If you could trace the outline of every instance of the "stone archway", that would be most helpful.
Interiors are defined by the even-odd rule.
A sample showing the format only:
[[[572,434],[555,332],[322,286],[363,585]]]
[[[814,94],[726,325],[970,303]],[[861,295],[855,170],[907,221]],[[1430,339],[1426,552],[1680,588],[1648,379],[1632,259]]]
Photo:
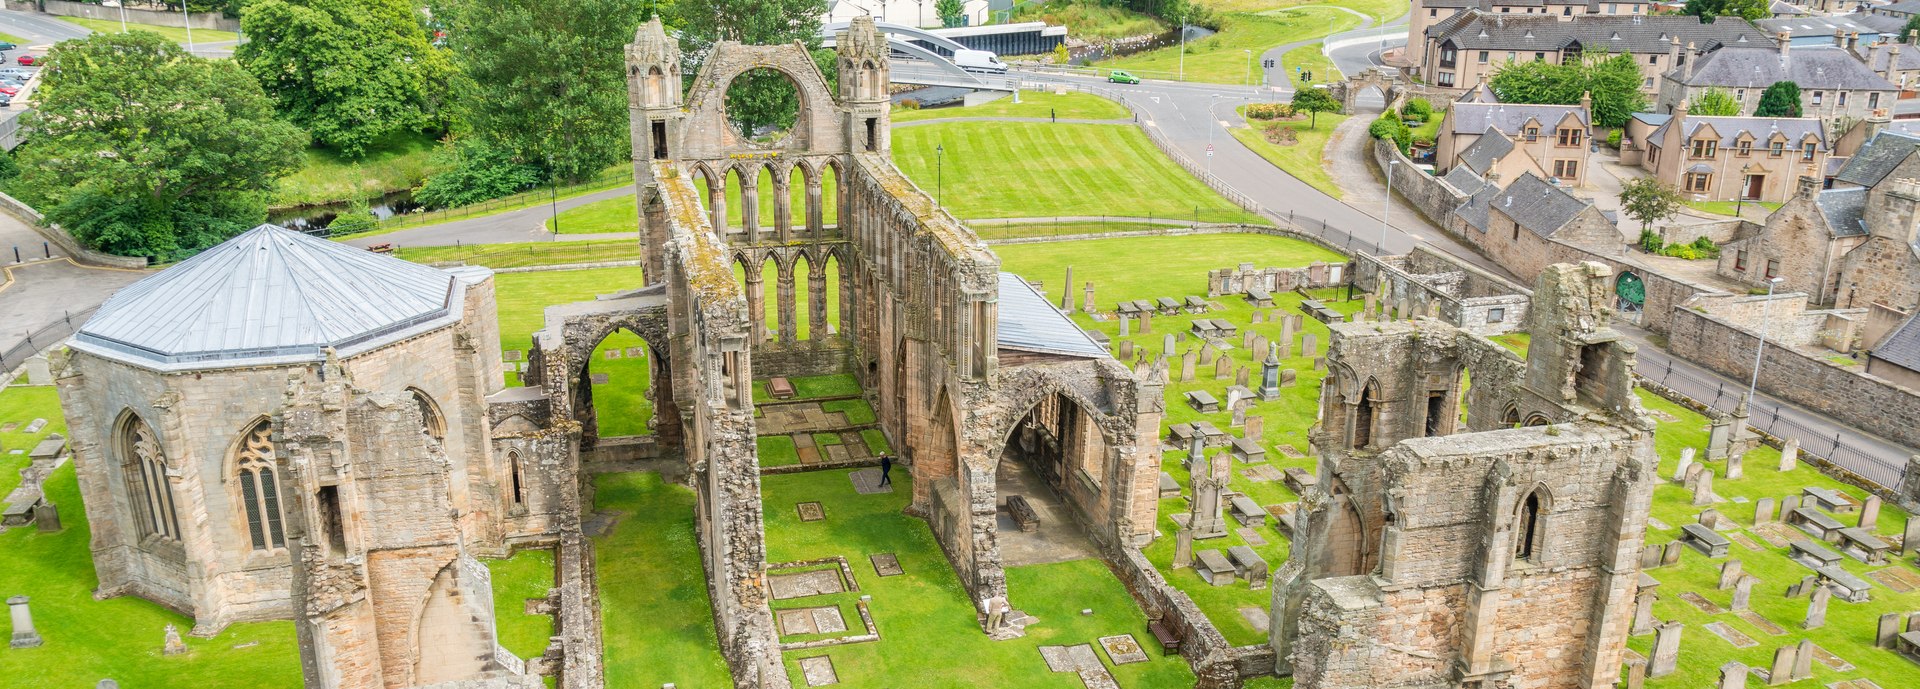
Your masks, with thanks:
[[[1376,67],[1355,75],[1348,76],[1347,80],[1337,85],[1337,93],[1333,93],[1341,102],[1344,110],[1349,113],[1355,112],[1365,93],[1377,92],[1381,95],[1383,106],[1394,103],[1400,94],[1399,79],[1396,75]]]

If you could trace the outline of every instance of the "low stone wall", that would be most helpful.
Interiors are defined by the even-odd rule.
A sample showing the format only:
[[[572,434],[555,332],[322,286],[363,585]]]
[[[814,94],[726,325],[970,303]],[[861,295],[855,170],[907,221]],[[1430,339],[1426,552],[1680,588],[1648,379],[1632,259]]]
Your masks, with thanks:
[[[1920,445],[1920,393],[1877,377],[1852,371],[1777,344],[1764,348],[1757,387],[1780,398],[1826,414],[1861,429],[1909,446]],[[1718,317],[1684,308],[1673,309],[1667,344],[1672,354],[1738,380],[1751,375],[1759,337]]]
[[[1179,236],[1221,234],[1259,234],[1282,237],[1308,242],[1325,249],[1344,255],[1348,254],[1347,250],[1316,235],[1284,227],[1241,224],[1199,224],[1186,227],[1101,233],[1094,233],[986,240],[985,243],[991,246],[1074,241],[1128,237],[1157,236]]]
[[[13,216],[36,231],[79,263],[114,268],[141,270],[148,267],[148,260],[144,257],[129,257],[115,256],[94,251],[82,246],[64,230],[47,223],[42,214],[7,194],[0,193],[0,211]]]
[[[1419,168],[1390,140],[1373,140],[1372,151],[1377,168],[1391,175],[1394,193],[1404,198],[1438,226],[1446,227],[1449,216],[1468,199],[1469,195]]]
[[[1664,228],[1667,243],[1687,244],[1706,236],[1717,245],[1731,240],[1745,227],[1759,228],[1758,224],[1736,218],[1724,221],[1681,225],[1672,225]]]
[[[1160,620],[1173,635],[1181,639],[1181,655],[1187,659],[1198,679],[1194,689],[1227,689],[1239,686],[1243,677],[1238,649],[1230,644],[1187,594],[1170,585],[1138,549],[1124,548],[1116,561],[1110,561],[1116,573],[1141,605],[1149,618]],[[1269,646],[1266,658],[1267,673],[1271,673],[1273,665],[1271,650]],[[1245,665],[1256,670],[1260,664],[1256,653],[1248,653],[1256,657]]]
[[[558,685],[561,689],[599,689],[605,685],[604,669],[602,657],[602,623],[592,541],[577,533],[564,534],[556,547],[555,568],[555,587],[558,593],[554,629],[554,643],[559,646]]]
[[[189,18],[181,13],[139,9],[129,9],[61,0],[40,0],[41,11],[58,16],[80,17],[118,22],[124,17],[125,22],[147,25],[183,28],[189,26]],[[191,28],[239,32],[240,22],[217,13],[204,12],[191,14]],[[19,9],[16,5],[32,6],[30,2],[8,2],[9,9]]]
[[[755,347],[753,353],[755,374],[759,376],[816,376],[846,373],[854,370],[855,348],[843,338],[836,343],[807,341],[788,344],[764,343]]]

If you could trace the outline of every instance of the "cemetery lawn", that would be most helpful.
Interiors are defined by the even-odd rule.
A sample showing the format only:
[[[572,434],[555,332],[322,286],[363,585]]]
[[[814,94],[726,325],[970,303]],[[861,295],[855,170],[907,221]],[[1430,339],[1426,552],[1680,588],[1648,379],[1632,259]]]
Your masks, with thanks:
[[[1811,631],[1801,629],[1809,598],[1786,599],[1781,593],[1813,571],[1789,559],[1786,547],[1772,547],[1754,531],[1754,500],[1798,495],[1803,487],[1827,487],[1863,501],[1865,492],[1827,477],[1808,464],[1784,473],[1777,470],[1779,450],[1764,446],[1745,455],[1743,479],[1725,480],[1725,461],[1706,463],[1715,473],[1714,492],[1727,500],[1714,507],[1743,527],[1737,532],[1722,532],[1736,541],[1727,558],[1711,560],[1691,548],[1684,549],[1679,565],[1646,570],[1660,582],[1654,617],[1685,622],[1677,673],[1646,682],[1650,689],[1714,686],[1721,665],[1734,660],[1755,668],[1769,668],[1776,648],[1807,639],[1858,668],[1840,672],[1814,661],[1812,681],[1800,684],[1821,687],[1844,679],[1869,678],[1882,687],[1920,686],[1920,666],[1872,643],[1879,615],[1892,612],[1906,614],[1920,608],[1920,591],[1898,593],[1867,573],[1900,568],[1919,575],[1910,558],[1891,558],[1895,564],[1871,567],[1851,558],[1842,558],[1842,567],[1872,583],[1871,601],[1855,604],[1835,598],[1830,602],[1825,626]],[[1649,527],[1647,546],[1659,546],[1679,538],[1681,525],[1694,522],[1702,508],[1691,506],[1691,492],[1677,482],[1663,480],[1673,474],[1683,447],[1695,447],[1704,455],[1708,435],[1705,417],[1643,389],[1638,392],[1646,408],[1678,420],[1659,422],[1656,437],[1662,479],[1655,489],[1652,517],[1672,528]],[[1729,612],[1710,614],[1681,599],[1681,593],[1694,593],[1722,608],[1728,607],[1733,591],[1716,589],[1721,563],[1741,559],[1743,571],[1760,579],[1750,598],[1752,610],[1787,631],[1776,637]],[[1890,502],[1883,504],[1875,530],[1885,540],[1898,537],[1907,514]],[[1739,650],[1702,625],[1721,622],[1759,642],[1756,646]],[[1651,652],[1653,635],[1630,638],[1629,647],[1645,655]],[[1851,527],[1858,522],[1858,513],[1830,515]],[[1791,526],[1779,532],[1794,538],[1813,538]],[[1739,537],[1751,539],[1760,549],[1747,549]]]
[[[1306,6],[1343,7],[1373,16],[1378,24],[1403,15],[1410,9],[1407,0],[1202,0],[1201,4],[1218,12],[1258,12]]]
[[[19,470],[30,464],[27,454],[42,440],[54,433],[66,434],[67,430],[55,386],[40,386],[14,385],[0,391],[0,428],[9,423],[18,424],[13,430],[0,433],[0,498],[18,486],[21,481]],[[46,419],[48,424],[36,433],[28,433],[24,431],[36,419]],[[24,450],[20,455],[5,454],[16,449]],[[63,505],[63,517],[66,512]]]
[[[498,274],[494,277],[498,318],[503,352],[519,351],[523,362],[532,343],[531,334],[544,327],[544,310],[546,306],[593,299],[597,295],[643,286],[643,270],[636,266],[563,271]],[[508,386],[519,386],[519,376],[510,372],[506,376]]]
[[[1221,14],[1221,32],[1203,39],[1186,42],[1184,66],[1184,80],[1228,84],[1246,84],[1248,79],[1248,58],[1244,50],[1252,50],[1256,56],[1264,50],[1280,45],[1348,30],[1360,25],[1360,18],[1351,13],[1327,7],[1305,6],[1289,9],[1264,11],[1258,14],[1238,13]],[[1095,63],[1099,68],[1127,70],[1145,78],[1174,79],[1180,74],[1181,64],[1180,47],[1177,45]]]
[[[893,156],[900,169],[927,194],[943,198],[947,209],[962,219],[1113,215],[1161,218],[1183,222],[1194,219],[1197,210],[1202,221],[1269,223],[1224,199],[1164,155],[1138,128],[1131,125],[1063,124],[1002,122],[953,122],[903,128],[893,131]],[[936,152],[936,145],[945,147],[944,164]]]
[[[640,246],[634,238],[609,240],[526,242],[459,246],[403,247],[396,249],[394,255],[405,260],[426,264],[458,262],[498,269],[520,267],[618,261],[637,261],[641,259]]]
[[[1282,64],[1286,71],[1286,76],[1296,88],[1308,84],[1323,84],[1339,82],[1345,78],[1331,60],[1321,53],[1322,47],[1318,44],[1302,45],[1290,50],[1282,56]],[[1313,72],[1311,81],[1302,82],[1299,78],[1298,68]]]
[[[121,23],[116,19],[109,20],[78,17],[59,17],[59,20],[74,24],[95,32],[116,34],[123,33]],[[187,30],[182,27],[176,27],[128,23],[126,28],[131,31],[147,31],[157,33],[170,40],[185,45],[188,40]],[[234,41],[238,40],[238,36],[235,32],[195,28],[192,32],[192,39],[196,46],[219,42]],[[24,46],[25,41],[14,41]]]
[[[507,559],[488,559],[483,561],[491,573],[497,633],[500,645],[523,660],[538,657],[545,651],[553,634],[553,615],[529,615],[525,613],[525,600],[545,597],[554,584],[554,552],[545,548],[520,551]]]
[[[1261,235],[1225,234],[1178,237],[1123,238],[997,247],[1005,269],[1055,286],[1069,263],[1074,267],[1074,283],[1095,282],[1097,303],[1105,313],[1116,301],[1206,294],[1205,272],[1247,260],[1261,267],[1302,267],[1316,261],[1344,261],[1339,255],[1299,240]],[[1270,611],[1271,590],[1252,590],[1244,580],[1220,588],[1207,584],[1191,569],[1172,569],[1175,526],[1171,516],[1188,512],[1187,497],[1160,501],[1159,537],[1143,551],[1171,584],[1189,594],[1231,644],[1259,644],[1268,637],[1241,614],[1241,608],[1254,608],[1262,618]],[[1306,433],[1317,415],[1318,384],[1325,372],[1313,369],[1311,356],[1282,357],[1282,367],[1296,370],[1297,385],[1285,388],[1278,401],[1254,403],[1247,415],[1264,417],[1260,445],[1267,450],[1267,463],[1277,470],[1296,467],[1312,470]],[[1109,335],[1117,352],[1122,340],[1131,340],[1139,351],[1160,353],[1165,334],[1186,332],[1195,318],[1223,318],[1277,342],[1281,327],[1278,322],[1251,323],[1252,306],[1236,295],[1211,299],[1219,308],[1203,315],[1154,316],[1152,333],[1141,334],[1135,322],[1131,337],[1118,337],[1118,320],[1097,321],[1078,311],[1072,317],[1083,327]],[[1213,364],[1197,366],[1195,380],[1179,382],[1179,357],[1173,357],[1173,382],[1166,387],[1166,414],[1162,427],[1205,420],[1230,433],[1231,413],[1201,414],[1183,402],[1186,391],[1206,390],[1222,401],[1234,378],[1215,379]],[[1265,507],[1299,499],[1280,481],[1252,481],[1243,471],[1256,466],[1234,462],[1230,489],[1246,494]],[[1251,528],[1267,545],[1252,546],[1275,570],[1286,560],[1289,544],[1270,517],[1265,525]],[[1185,451],[1164,451],[1161,466],[1191,495]],[[1250,387],[1257,387],[1260,367],[1237,336],[1223,355],[1249,370]],[[1251,544],[1236,531],[1239,523],[1231,520],[1227,537],[1196,542],[1195,551]],[[1319,290],[1314,296],[1341,313],[1358,312],[1363,301],[1338,301],[1342,290]],[[1275,293],[1275,314],[1295,314],[1302,298],[1294,293]],[[1315,335],[1319,354],[1323,356],[1330,339],[1325,325],[1306,317],[1304,332]],[[1127,256],[1154,256],[1155,270],[1142,272],[1130,266]],[[1179,352],[1194,345],[1191,339],[1176,346]],[[1291,354],[1301,355],[1298,333]],[[1290,446],[1299,456],[1289,456],[1280,446]],[[1048,291],[1050,299],[1057,299],[1058,287]]]
[[[1332,113],[1319,113],[1318,117],[1329,118],[1329,124],[1312,126],[1312,118],[1268,123],[1257,120],[1247,120],[1251,126],[1244,128],[1236,127],[1228,129],[1235,138],[1266,160],[1282,170],[1313,187],[1337,199],[1342,197],[1342,192],[1332,179],[1329,169],[1331,163],[1324,158],[1324,151],[1333,131],[1348,116]],[[1290,147],[1268,142],[1263,130],[1270,127],[1283,127],[1296,131],[1297,142]]]
[[[619,514],[617,523],[608,534],[594,538],[602,608],[606,678],[608,687],[654,687],[671,682],[683,687],[731,687],[731,674],[718,649],[702,561],[694,531],[695,496],[689,488],[664,483],[656,472],[601,474],[594,478],[596,512]]]
[[[947,118],[974,117],[1010,117],[1047,118],[1051,116],[1063,119],[1119,119],[1131,117],[1129,111],[1119,103],[1093,94],[1074,92],[1058,95],[1045,91],[1021,91],[1019,104],[1009,96],[971,107],[909,108],[895,108],[891,114],[892,121],[898,123]]]
[[[1039,618],[1023,638],[996,643],[981,633],[974,608],[925,522],[901,513],[912,495],[909,472],[894,471],[894,493],[857,495],[844,469],[762,477],[769,565],[841,555],[850,564],[860,591],[772,602],[775,609],[838,605],[852,630],[862,628],[853,603],[866,594],[881,640],[785,653],[784,661],[796,686],[805,686],[797,661],[802,657],[830,656],[842,685],[850,689],[904,687],[1023,689],[1045,687],[1064,689],[1083,686],[1076,675],[1050,673],[1036,648],[1041,645],[1097,643],[1098,637],[1131,633],[1151,658],[1147,662],[1108,667],[1122,687],[1190,687],[1196,680],[1182,657],[1163,655],[1147,629],[1147,619],[1114,575],[1097,559],[1007,569],[1009,597],[1014,606]],[[893,553],[906,573],[890,577],[878,577],[868,555]],[[826,516],[824,521],[800,522],[795,505],[800,502],[821,502]],[[1080,615],[1081,609],[1093,609],[1093,616]]]

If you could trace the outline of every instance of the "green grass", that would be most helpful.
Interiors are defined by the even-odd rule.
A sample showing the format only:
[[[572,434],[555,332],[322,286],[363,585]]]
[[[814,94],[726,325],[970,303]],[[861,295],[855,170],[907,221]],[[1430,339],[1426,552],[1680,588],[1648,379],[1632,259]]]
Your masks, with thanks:
[[[1432,142],[1436,140],[1438,131],[1444,118],[1444,104],[1436,104],[1436,109],[1426,121],[1412,130],[1412,141],[1419,141]]]
[[[27,46],[30,43],[28,39],[12,34],[4,32],[0,32],[0,41],[4,41],[10,43],[23,47]]]
[[[867,429],[860,432],[861,436],[871,455],[877,456],[891,452],[890,445],[887,441],[884,433],[877,429]]]
[[[1119,119],[1131,117],[1129,111],[1121,104],[1093,94],[1070,92],[1060,95],[1042,91],[1021,91],[1019,104],[1010,97],[1001,98],[984,104],[967,107],[947,107],[924,109],[894,108],[891,119],[897,123],[949,118],[974,117],[1029,117],[1046,118],[1052,116],[1064,119]]]
[[[412,189],[428,177],[444,169],[444,165],[435,160],[434,152],[441,144],[427,135],[403,131],[369,147],[368,153],[357,159],[344,158],[334,151],[323,147],[310,147],[305,153],[305,166],[280,180],[273,194],[272,203],[276,208],[362,202],[393,192]]]
[[[1523,332],[1511,332],[1489,338],[1524,358],[1530,345],[1530,334]]]
[[[1076,675],[1050,673],[1035,648],[1040,645],[1097,643],[1098,637],[1129,632],[1149,650],[1151,661],[1109,668],[1122,688],[1187,687],[1196,681],[1183,658],[1162,655],[1146,628],[1146,618],[1116,578],[1097,559],[1007,569],[1009,597],[1014,606],[1039,618],[1023,639],[990,641],[979,629],[974,608],[925,522],[901,513],[911,495],[910,476],[896,470],[892,494],[856,495],[844,470],[765,476],[762,483],[769,563],[776,563],[840,555],[851,564],[860,592],[774,602],[776,609],[838,604],[846,615],[853,615],[853,602],[866,594],[882,640],[785,654],[785,663],[796,686],[806,686],[799,675],[798,658],[830,655],[843,686],[852,689],[912,687],[1017,689],[1081,687]],[[883,578],[874,575],[868,555],[895,553],[906,574]],[[801,523],[793,505],[806,501],[822,502],[828,519]],[[860,623],[855,616],[847,621],[857,630]],[[1093,616],[1080,615],[1081,609],[1093,609]]]
[[[1329,170],[1331,163],[1325,156],[1325,149],[1333,131],[1348,116],[1331,113],[1319,113],[1318,118],[1327,119],[1329,123],[1310,126],[1311,120],[1282,121],[1271,123],[1249,120],[1253,127],[1229,129],[1233,136],[1256,153],[1277,167],[1313,187],[1337,199],[1342,197],[1342,192],[1333,180]],[[1289,147],[1268,142],[1263,130],[1268,127],[1283,127],[1296,131],[1297,142]]]
[[[637,215],[636,196],[624,195],[577,206],[558,214],[558,234],[637,233]],[[550,218],[543,224],[548,231],[555,231],[555,220]],[[738,213],[734,211],[733,216],[737,218]]]
[[[1301,241],[1280,237],[1246,234],[1217,234],[1209,235],[1108,238],[1067,242],[996,246],[1004,270],[1045,282],[1053,300],[1057,300],[1059,282],[1068,266],[1073,267],[1076,284],[1088,281],[1096,283],[1096,303],[1105,306],[1120,300],[1206,294],[1205,272],[1249,260],[1262,267],[1304,265],[1316,260],[1333,262],[1345,260],[1338,254]],[[1152,257],[1153,271],[1142,271],[1134,260],[1145,255]],[[1160,325],[1162,318],[1154,318],[1156,347],[1161,334],[1174,331]],[[1241,299],[1217,298],[1228,307],[1228,319],[1234,314],[1232,302],[1245,303]],[[1094,323],[1083,314],[1074,315],[1084,325]],[[1100,324],[1117,332],[1117,321]],[[1241,314],[1237,324],[1245,324],[1249,314]]]
[[[839,293],[839,267],[837,258],[829,258],[824,268],[826,309],[826,324],[813,323],[810,309],[809,276],[811,269],[809,260],[803,257],[796,260],[793,268],[795,305],[793,310],[797,340],[812,340],[817,330],[823,337],[828,330],[821,325],[838,326],[840,304]],[[761,267],[767,339],[778,339],[780,322],[778,268],[770,257]],[[735,261],[732,266],[735,278],[742,286],[742,293],[745,294],[745,267]]]
[[[1343,81],[1345,78],[1332,61],[1322,53],[1321,46],[1317,44],[1298,46],[1284,54],[1282,58],[1282,64],[1286,69],[1287,78],[1297,88],[1310,84],[1325,84]],[[1304,82],[1300,80],[1296,68],[1311,71],[1313,75],[1312,79]]]
[[[872,407],[864,399],[849,399],[825,402],[820,405],[824,412],[844,412],[849,424],[860,425],[875,423],[877,419]]]
[[[544,308],[549,305],[591,300],[597,295],[643,286],[643,274],[639,266],[580,270],[500,274],[495,276],[496,303],[503,350],[519,350],[525,356],[530,350],[532,333],[544,327]],[[508,385],[518,385],[518,374],[508,373],[507,378]],[[596,361],[595,371],[603,371],[598,366],[608,363],[602,354]]]
[[[484,201],[460,207],[430,211],[421,211],[394,216],[381,220],[379,228],[368,232],[332,237],[337,240],[382,235],[409,228],[514,211],[604,191],[633,184],[633,170],[629,163],[621,163],[604,169],[589,180],[557,188],[541,186],[506,197]]]
[[[1188,42],[1185,47],[1184,80],[1244,85],[1249,79],[1248,55],[1242,51],[1251,50],[1256,60],[1262,51],[1284,44],[1344,31],[1358,26],[1359,18],[1349,13],[1324,7],[1309,6],[1258,14],[1233,13],[1222,15],[1220,32],[1201,40]],[[1122,69],[1150,78],[1176,78],[1181,74],[1182,62],[1178,45],[1095,63],[1100,68]]]
[[[123,33],[121,22],[116,19],[96,19],[77,17],[62,17],[59,19],[99,33]],[[188,32],[186,28],[130,23],[125,25],[128,31],[147,31],[157,33],[170,40],[185,45],[188,41]],[[196,28],[192,30],[192,40],[197,47],[210,43],[238,40],[238,36],[235,32]]]
[[[830,397],[843,397],[860,395],[863,391],[853,374],[831,374],[818,376],[797,376],[788,378],[795,390],[795,400],[800,400]],[[753,398],[756,404],[774,401],[766,389],[767,380],[758,380],[753,383]]]
[[[609,534],[593,539],[599,576],[606,677],[608,687],[657,687],[670,681],[682,687],[731,687],[731,674],[719,650],[694,522],[695,496],[689,488],[664,483],[656,473],[621,473],[595,476],[595,510],[620,512],[622,516]]]
[[[457,262],[494,268],[504,268],[634,260],[641,260],[640,245],[633,239],[531,242],[456,246],[400,247],[393,253],[396,257],[419,263],[429,264]]]
[[[491,575],[495,605],[496,627],[500,645],[522,659],[538,657],[544,652],[553,633],[554,618],[550,615],[529,615],[524,612],[526,599],[545,598],[554,584],[554,555],[551,549],[523,550],[509,558],[483,560]]]
[[[1153,223],[1124,221],[1062,221],[1038,223],[1015,223],[990,220],[974,220],[965,222],[983,240],[992,240],[1034,237],[1125,233],[1191,227],[1191,217],[1185,222],[1157,222]],[[1202,218],[1207,222],[1212,222],[1212,218]]]
[[[799,463],[796,446],[791,437],[784,435],[776,436],[760,436],[756,440],[759,465],[763,467],[772,467],[792,465]]]
[[[1206,0],[1203,4],[1225,11],[1229,9],[1236,11],[1257,11],[1308,6],[1324,6],[1343,7],[1372,16],[1378,24],[1405,14],[1410,9],[1407,0],[1335,0],[1330,2],[1323,0]]]
[[[1841,366],[1860,366],[1861,362],[1851,357],[1843,355],[1830,355],[1824,358],[1831,363]]]
[[[1190,218],[1198,208],[1203,215],[1223,222],[1241,218],[1266,224],[1223,198],[1164,156],[1141,131],[1130,125],[971,122],[934,124],[895,130],[893,152],[897,165],[926,192],[943,196],[945,206],[959,218],[976,218],[1121,215]],[[944,164],[936,156],[936,146],[945,146]]]
[[[30,463],[27,454],[41,441],[54,433],[66,434],[67,430],[55,386],[14,385],[0,391],[0,426],[10,422],[19,424],[14,430],[0,434],[0,497],[3,497],[21,482],[19,471]],[[35,419],[46,419],[49,423],[37,433],[27,434],[24,429]],[[19,455],[5,454],[15,449],[26,451]]]
[[[1746,206],[1761,206],[1766,208],[1769,213],[1779,208],[1783,203],[1753,201],[1684,201],[1687,206],[1699,211],[1711,214],[1729,216],[1734,216],[1737,203],[1742,209]]]
[[[1084,40],[1097,41],[1147,34],[1156,34],[1171,30],[1166,22],[1156,17],[1122,8],[1084,1],[1054,0],[1050,2],[1029,2],[1016,5],[1010,22],[1043,21],[1050,25],[1070,27],[1073,36]]]

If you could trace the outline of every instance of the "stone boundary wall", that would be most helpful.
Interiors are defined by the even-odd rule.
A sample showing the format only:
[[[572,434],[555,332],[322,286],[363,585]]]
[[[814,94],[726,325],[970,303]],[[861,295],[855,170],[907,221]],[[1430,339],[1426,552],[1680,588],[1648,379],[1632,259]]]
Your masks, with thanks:
[[[1394,193],[1402,197],[1436,224],[1444,228],[1453,212],[1469,199],[1470,195],[1454,188],[1445,181],[1420,169],[1389,140],[1374,140],[1371,145],[1376,166],[1382,172],[1391,171]]]
[[[554,639],[561,652],[558,688],[563,689],[601,689],[605,684],[602,650],[602,623],[592,542],[577,532],[566,533],[555,547],[555,580],[559,598],[555,613]]]
[[[1400,313],[1427,313],[1436,306],[1441,320],[1474,334],[1490,337],[1518,330],[1525,322],[1530,308],[1531,291],[1420,244],[1408,256],[1380,258],[1358,253],[1354,258],[1352,282],[1357,289],[1375,294],[1378,310],[1383,313],[1396,306]],[[1511,290],[1509,294],[1496,296],[1458,297],[1443,291],[1410,270],[1416,255],[1424,255],[1450,269],[1446,274],[1460,274],[1455,291],[1468,294],[1473,286]],[[1500,320],[1490,322],[1489,318],[1494,309],[1501,309]]]
[[[78,262],[89,265],[123,269],[144,270],[150,265],[146,257],[121,257],[97,252],[83,247],[66,231],[47,222],[42,214],[7,194],[0,193],[0,211],[13,216],[62,249]]]
[[[1690,243],[1701,237],[1707,237],[1717,244],[1722,244],[1730,240],[1745,226],[1759,227],[1759,225],[1745,220],[1731,219],[1723,221],[1684,225],[1675,225],[1665,228],[1666,241],[1671,244],[1681,244]]]
[[[1866,431],[1909,446],[1920,446],[1920,393],[1866,373],[1852,372],[1781,345],[1765,347],[1757,387],[1778,397],[1828,415]],[[1751,376],[1757,336],[1718,317],[1683,308],[1675,308],[1668,337],[1668,350],[1674,355],[1736,379]]]
[[[1137,548],[1122,548],[1119,558],[1108,557],[1110,565],[1150,618],[1162,621],[1171,633],[1181,640],[1181,655],[1187,659],[1198,679],[1194,689],[1227,689],[1240,686],[1243,676],[1238,650],[1230,644],[1187,594],[1170,585]],[[1271,647],[1263,647],[1268,649],[1266,666],[1270,675],[1273,666]],[[1256,660],[1246,664],[1256,670],[1259,664]]]
[[[63,0],[40,0],[41,10],[47,14],[105,20],[119,22],[123,16],[121,8]],[[184,28],[188,25],[188,20],[184,14],[129,8],[124,10],[125,22],[145,25]],[[206,12],[191,15],[191,28],[238,32],[240,28],[239,20],[226,17],[218,13]],[[24,9],[33,6],[33,2],[8,2],[8,9]]]
[[[776,342],[762,343],[754,347],[754,370],[756,377],[785,376],[794,377],[828,375],[853,372],[856,353],[853,343],[844,337],[837,342],[802,341],[784,345]]]
[[[1345,249],[1318,236],[1285,227],[1242,224],[1201,224],[1188,227],[1099,233],[1092,233],[984,240],[990,246],[1060,242],[1115,238],[1155,236],[1180,236],[1222,234],[1260,234],[1294,239],[1311,243],[1317,246],[1344,256],[1349,255]]]

